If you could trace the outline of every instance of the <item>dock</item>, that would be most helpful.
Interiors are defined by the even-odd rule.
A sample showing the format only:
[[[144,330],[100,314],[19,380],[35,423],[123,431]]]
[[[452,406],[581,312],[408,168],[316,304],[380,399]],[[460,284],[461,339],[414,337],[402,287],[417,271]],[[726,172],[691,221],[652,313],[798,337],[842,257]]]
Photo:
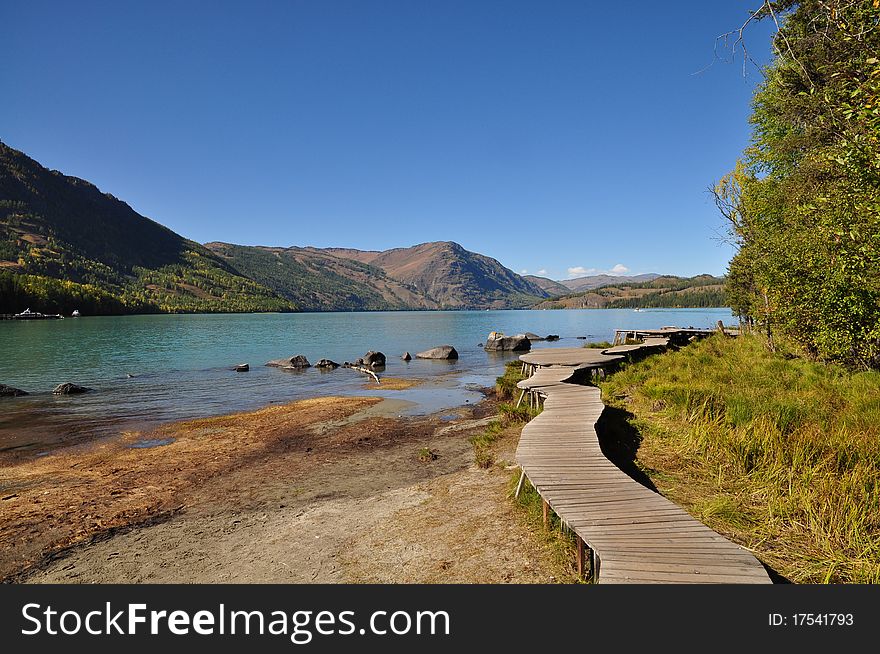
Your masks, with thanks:
[[[546,348],[519,356],[532,376],[517,385],[535,402],[543,400],[543,411],[523,428],[516,454],[523,478],[527,478],[543,499],[545,526],[551,509],[577,538],[578,574],[599,583],[772,583],[766,570],[750,552],[707,527],[672,502],[629,477],[604,456],[594,427],[605,409],[599,388],[576,383],[585,374],[596,374],[628,357],[658,352],[670,343],[686,342],[695,334],[689,329],[673,333],[667,328],[642,332],[646,341],[599,350],[584,348]],[[714,330],[699,330],[706,336]]]

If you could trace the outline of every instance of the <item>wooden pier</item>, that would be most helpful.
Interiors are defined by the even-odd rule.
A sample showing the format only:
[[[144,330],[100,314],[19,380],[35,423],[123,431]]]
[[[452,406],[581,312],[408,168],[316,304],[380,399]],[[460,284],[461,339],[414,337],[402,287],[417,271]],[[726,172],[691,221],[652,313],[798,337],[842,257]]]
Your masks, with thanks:
[[[750,552],[708,528],[672,502],[631,479],[603,455],[594,426],[604,410],[600,388],[572,383],[582,370],[599,371],[618,363],[624,356],[660,350],[670,341],[690,338],[693,334],[668,333],[664,335],[646,334],[653,342],[619,346],[600,351],[584,348],[549,348],[531,352],[520,357],[533,376],[517,384],[535,402],[543,399],[543,411],[523,428],[515,459],[544,502],[545,526],[551,508],[577,537],[578,572],[598,583],[771,583],[766,570]]]

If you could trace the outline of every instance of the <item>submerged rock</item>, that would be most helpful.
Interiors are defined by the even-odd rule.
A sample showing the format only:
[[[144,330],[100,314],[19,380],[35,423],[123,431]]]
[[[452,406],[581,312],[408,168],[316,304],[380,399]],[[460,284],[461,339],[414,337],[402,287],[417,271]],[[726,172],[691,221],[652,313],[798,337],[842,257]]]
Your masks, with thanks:
[[[332,370],[340,367],[340,364],[325,358],[318,361],[315,365],[315,368]]]
[[[505,336],[500,332],[491,332],[487,338],[484,348],[489,351],[519,351],[530,350],[531,346],[531,340],[524,334],[520,334],[512,336]]]
[[[265,365],[271,367],[275,367],[291,369],[301,369],[311,367],[311,365],[305,356],[301,355],[297,355],[284,359],[278,359],[267,362]]]
[[[55,394],[61,395],[80,394],[85,393],[91,390],[89,388],[68,382],[60,384],[53,389],[52,393]]]
[[[3,384],[0,384],[0,397],[14,397],[28,395],[26,391]]]
[[[245,372],[249,371],[249,364],[245,363],[244,363],[236,365],[233,369],[234,371],[239,372]]]
[[[423,359],[438,359],[449,360],[458,359],[458,354],[454,347],[447,345],[441,345],[419,353],[415,357]]]
[[[362,359],[362,365],[373,368],[384,367],[386,364],[386,357],[382,352],[368,351]]]

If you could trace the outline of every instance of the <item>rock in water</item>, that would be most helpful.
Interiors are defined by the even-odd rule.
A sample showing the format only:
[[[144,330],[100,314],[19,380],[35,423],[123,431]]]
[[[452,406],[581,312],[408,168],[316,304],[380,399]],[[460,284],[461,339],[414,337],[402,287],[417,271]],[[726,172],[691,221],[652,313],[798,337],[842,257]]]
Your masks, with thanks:
[[[28,395],[28,393],[20,389],[15,388],[4,384],[0,384],[0,397],[14,397]]]
[[[441,345],[419,353],[415,357],[423,359],[436,359],[451,360],[458,359],[458,354],[454,347],[447,345]]]
[[[545,340],[544,338],[538,335],[531,332],[526,332],[524,335],[531,341],[540,341]]]
[[[311,367],[311,365],[305,356],[301,355],[297,355],[284,359],[279,359],[270,361],[265,364],[266,366],[290,369],[301,369]]]
[[[386,357],[382,352],[368,351],[362,359],[362,364],[367,367],[376,368],[386,366]]]
[[[331,360],[325,358],[318,361],[315,365],[316,368],[332,370],[341,366],[339,364]]]
[[[560,337],[559,335],[549,334],[551,335],[547,335],[546,340],[549,341],[558,341]]]
[[[55,394],[62,395],[79,394],[88,392],[90,389],[70,382],[60,384],[53,389],[52,393]]]
[[[412,357],[408,351],[406,353],[405,351],[401,358],[405,361],[411,361],[412,359]]]
[[[491,332],[487,338],[484,348],[489,351],[519,351],[530,350],[531,346],[531,340],[524,334],[520,334],[512,336],[505,336],[500,332]]]
[[[239,372],[245,372],[249,371],[249,364],[245,363],[241,363],[243,364],[239,364],[234,367],[234,371]]]

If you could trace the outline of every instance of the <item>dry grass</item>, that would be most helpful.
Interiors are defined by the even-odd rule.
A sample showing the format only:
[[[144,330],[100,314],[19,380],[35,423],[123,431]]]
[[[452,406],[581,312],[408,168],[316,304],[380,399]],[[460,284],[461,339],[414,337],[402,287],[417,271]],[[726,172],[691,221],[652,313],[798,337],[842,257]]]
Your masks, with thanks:
[[[760,559],[791,581],[802,583],[880,583],[880,373],[853,373],[839,367],[801,359],[791,352],[771,354],[758,337],[723,338],[716,336],[673,353],[629,365],[602,385],[606,402],[629,410],[642,437],[637,461],[661,491],[710,526],[754,551]]]

